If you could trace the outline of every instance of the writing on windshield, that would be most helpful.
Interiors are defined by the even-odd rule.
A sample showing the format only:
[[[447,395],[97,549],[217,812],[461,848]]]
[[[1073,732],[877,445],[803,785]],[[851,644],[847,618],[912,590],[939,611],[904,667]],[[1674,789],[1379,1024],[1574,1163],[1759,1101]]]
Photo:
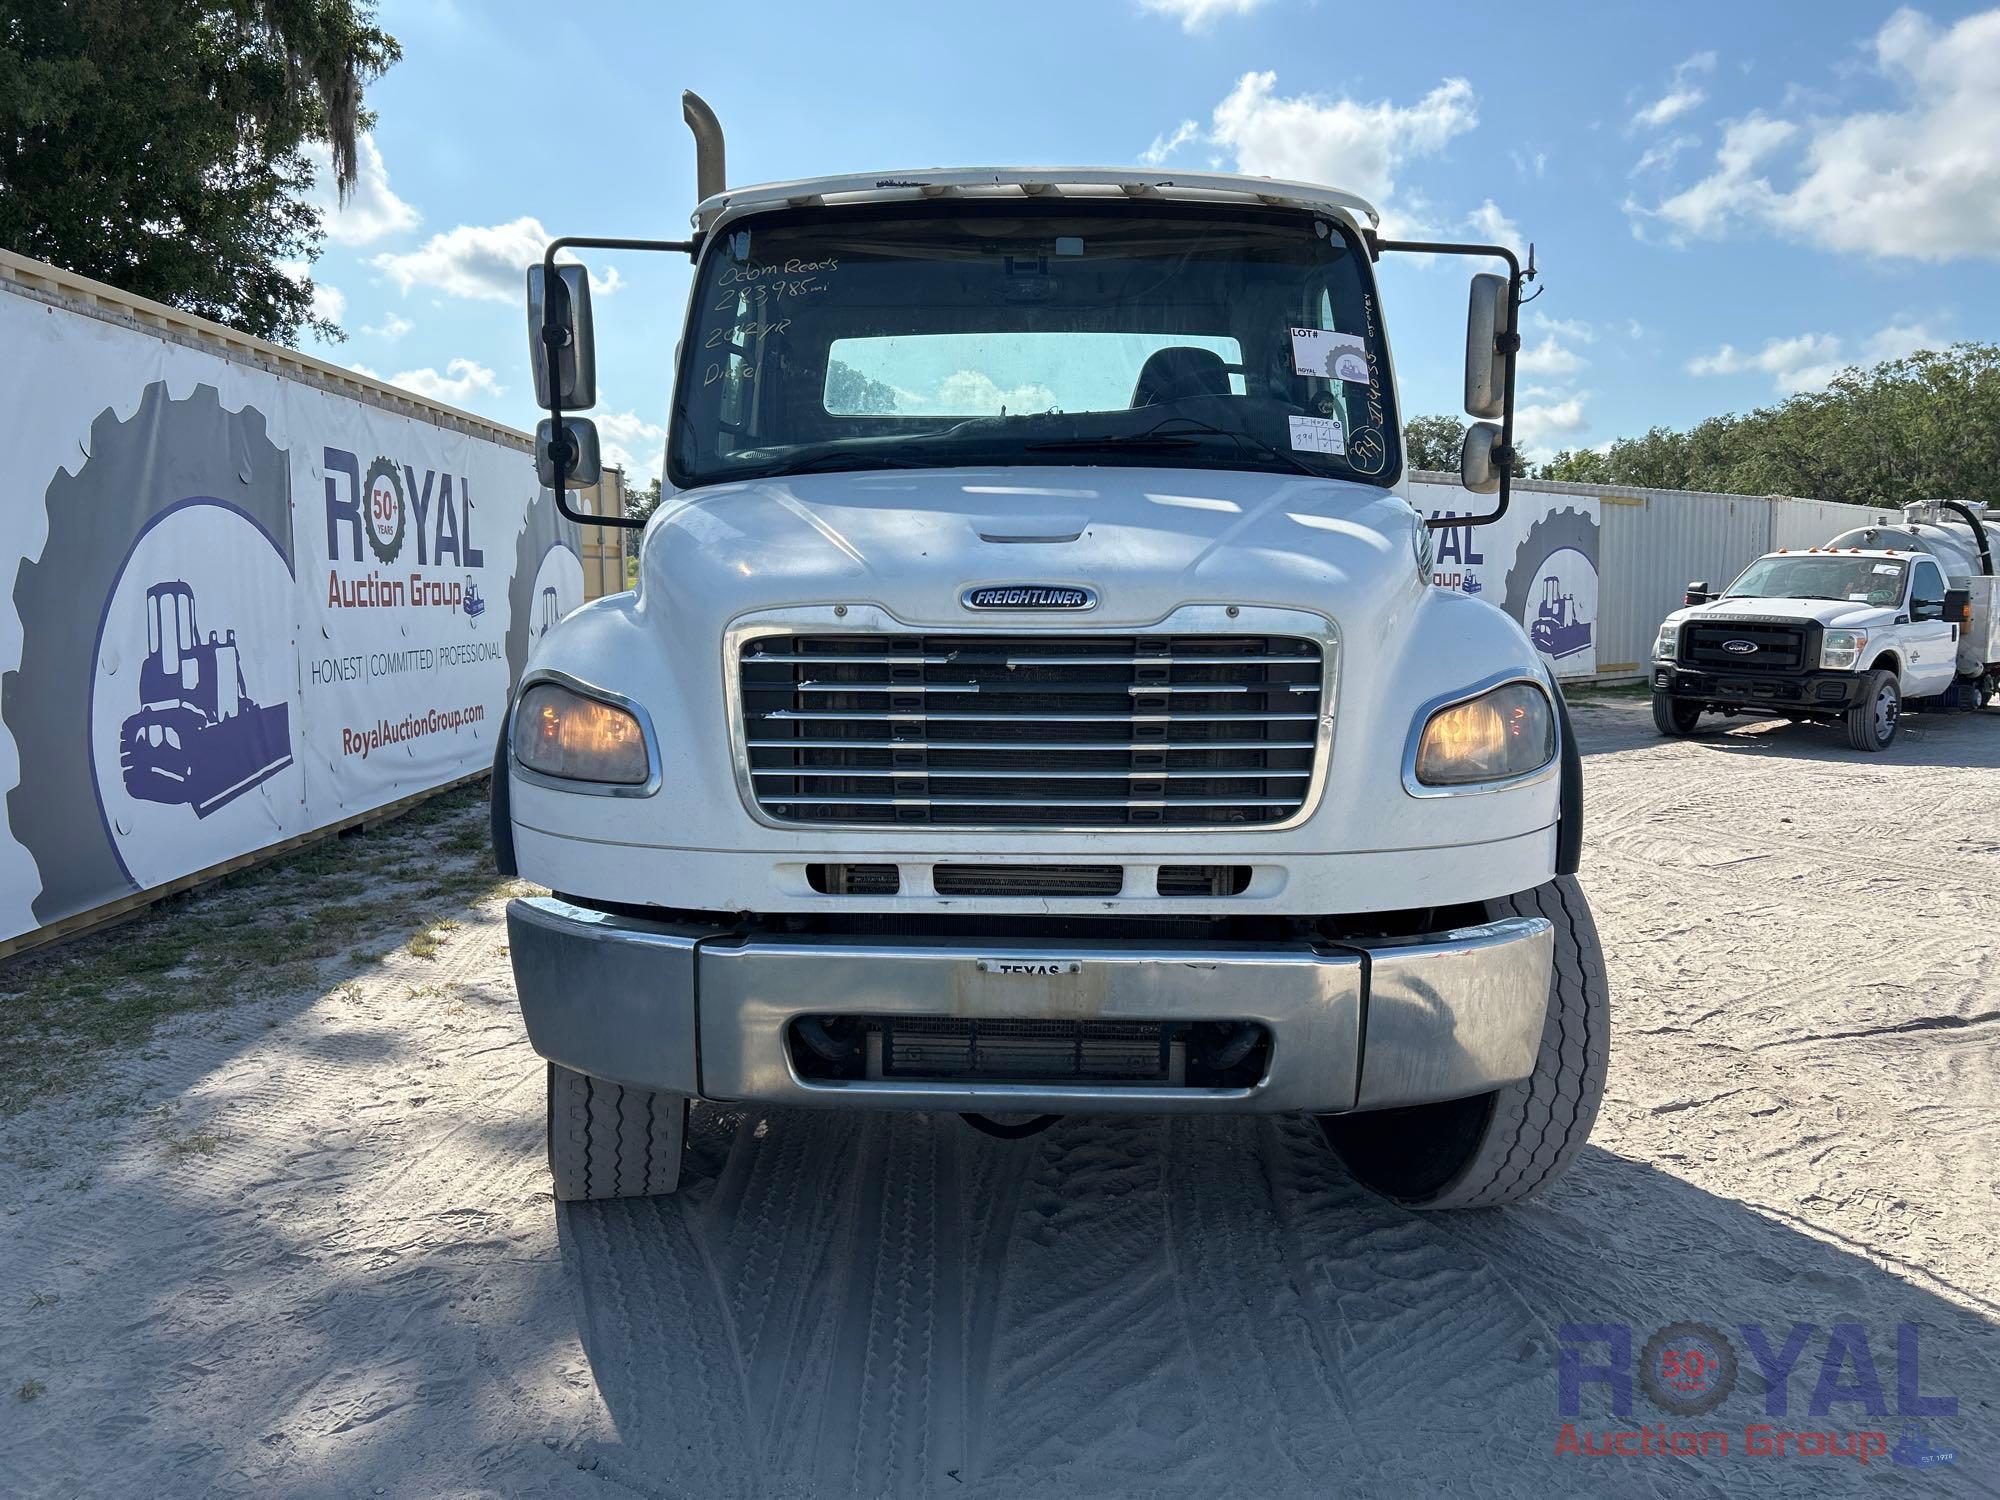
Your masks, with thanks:
[[[703,258],[683,354],[669,454],[670,477],[680,486],[815,470],[1062,462],[1256,468],[1392,484],[1401,465],[1397,428],[1367,255],[1347,226],[1298,210],[1108,201],[951,202],[800,209],[759,215],[725,231]]]

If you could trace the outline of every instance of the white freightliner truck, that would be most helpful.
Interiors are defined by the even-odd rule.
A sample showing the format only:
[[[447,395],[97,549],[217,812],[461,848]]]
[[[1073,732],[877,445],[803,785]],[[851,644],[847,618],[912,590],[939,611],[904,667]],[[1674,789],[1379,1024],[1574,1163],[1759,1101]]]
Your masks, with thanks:
[[[1840,722],[1855,749],[1880,752],[1893,742],[1906,706],[1940,712],[1983,708],[2000,688],[2000,589],[1983,508],[1952,501],[1928,501],[1906,506],[1900,523],[1880,522],[1845,531],[1823,547],[1782,550],[1757,559],[1719,595],[1702,583],[1689,584],[1684,606],[1661,622],[1651,674],[1655,725],[1669,737],[1693,733],[1703,712]]]
[[[1128,171],[928,170],[726,189],[714,116],[690,95],[701,196],[689,242],[558,240],[528,278],[544,481],[557,491],[595,479],[594,384],[587,274],[563,248],[672,249],[695,264],[667,448],[666,497],[643,534],[637,590],[587,604],[542,637],[520,682],[493,779],[500,865],[553,891],[509,906],[511,956],[530,1039],[549,1064],[549,1159],[560,1200],[667,1193],[678,1185],[688,1101],[957,1112],[984,1130],[1020,1134],[1067,1112],[1304,1112],[1358,1177],[1398,1201],[1432,1209],[1509,1203],[1554,1178],[1586,1141],[1604,1084],[1609,1022],[1600,947],[1576,881],[1582,780],[1560,693],[1519,625],[1486,603],[1429,587],[1430,530],[1405,498],[1397,394],[1373,265],[1391,251],[1497,256],[1510,271],[1473,280],[1467,401],[1466,483],[1505,509],[1521,267],[1506,249],[1383,241],[1368,204],[1314,184]]]

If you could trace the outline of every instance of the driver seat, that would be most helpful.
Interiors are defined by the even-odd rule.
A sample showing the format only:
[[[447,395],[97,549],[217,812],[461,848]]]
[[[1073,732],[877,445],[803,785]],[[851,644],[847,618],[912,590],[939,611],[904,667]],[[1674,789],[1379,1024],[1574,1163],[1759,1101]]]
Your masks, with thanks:
[[[1169,346],[1154,351],[1142,365],[1130,404],[1134,408],[1168,403],[1192,397],[1209,396],[1227,396],[1231,394],[1227,367],[1219,354],[1212,350],[1193,346]]]

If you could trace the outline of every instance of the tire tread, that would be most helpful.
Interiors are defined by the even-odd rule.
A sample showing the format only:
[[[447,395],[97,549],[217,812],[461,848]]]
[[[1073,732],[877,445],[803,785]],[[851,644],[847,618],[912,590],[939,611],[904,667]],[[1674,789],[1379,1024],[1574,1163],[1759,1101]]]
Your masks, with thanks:
[[[687,1101],[684,1096],[622,1086],[551,1063],[548,1067],[548,1154],[555,1195],[560,1202],[668,1195],[678,1188],[685,1137]]]
[[[1483,1208],[1517,1202],[1542,1190],[1564,1171],[1588,1139],[1602,1100],[1609,1055],[1609,1008],[1602,953],[1593,921],[1575,877],[1560,877],[1545,886],[1488,904],[1492,917],[1543,917],[1554,923],[1556,943],[1548,1012],[1534,1074],[1498,1091],[1485,1135],[1451,1182],[1431,1198],[1412,1205],[1428,1210]]]

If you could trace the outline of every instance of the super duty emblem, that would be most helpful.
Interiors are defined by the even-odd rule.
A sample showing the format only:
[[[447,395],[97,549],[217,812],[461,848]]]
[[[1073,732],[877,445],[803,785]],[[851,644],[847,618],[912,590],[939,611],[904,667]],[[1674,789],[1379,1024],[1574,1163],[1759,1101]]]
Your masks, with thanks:
[[[1759,648],[1756,642],[1740,639],[1734,639],[1723,642],[1723,649],[1733,654],[1745,655],[1757,652]]]
[[[1095,607],[1097,600],[1096,592],[1088,587],[1032,584],[970,586],[961,593],[963,607],[976,610],[1087,610]]]
[[[1045,961],[981,959],[976,962],[978,970],[985,973],[1011,975],[1036,976],[1078,974],[1081,970],[1081,961]]]

